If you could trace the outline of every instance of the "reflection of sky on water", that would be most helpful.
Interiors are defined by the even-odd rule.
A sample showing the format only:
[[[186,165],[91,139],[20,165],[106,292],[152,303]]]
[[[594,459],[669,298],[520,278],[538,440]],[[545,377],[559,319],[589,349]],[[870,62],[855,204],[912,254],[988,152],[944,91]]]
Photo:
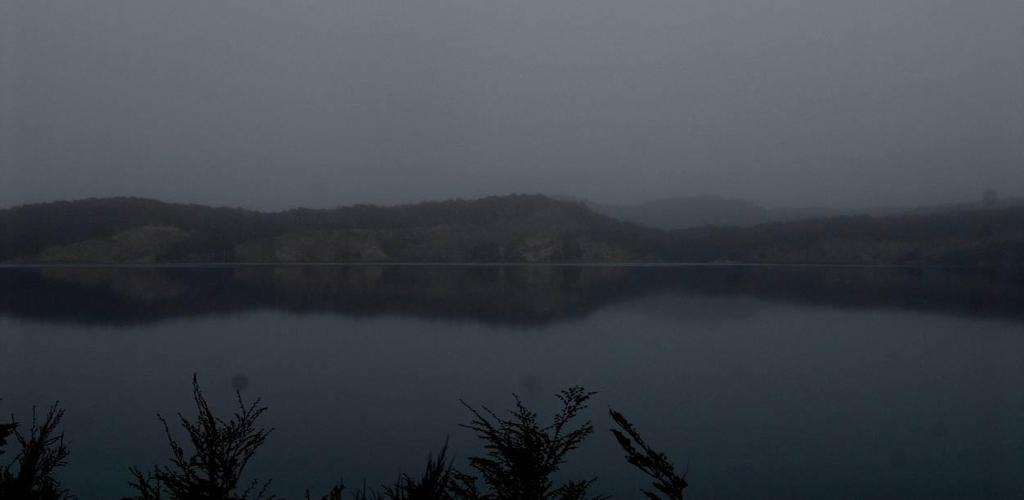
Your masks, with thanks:
[[[321,487],[341,475],[350,482],[390,480],[402,469],[413,470],[449,436],[460,461],[476,446],[457,424],[467,419],[458,399],[495,408],[508,407],[513,392],[541,410],[551,411],[556,389],[577,382],[600,392],[590,411],[599,433],[574,458],[569,471],[600,476],[601,489],[626,499],[640,478],[625,466],[607,433],[606,407],[614,404],[681,463],[690,460],[693,497],[758,497],[939,498],[1012,497],[1024,494],[1024,392],[1024,336],[1019,323],[915,308],[836,307],[807,300],[766,300],[742,280],[734,286],[683,294],[670,287],[605,302],[570,320],[516,325],[530,335],[510,331],[507,323],[465,319],[466,308],[439,309],[454,316],[409,314],[396,298],[367,314],[339,314],[328,308],[296,314],[271,308],[241,308],[231,315],[176,315],[114,327],[99,323],[35,321],[0,317],[2,411],[27,415],[31,405],[61,399],[68,408],[68,436],[74,448],[67,481],[80,492],[123,494],[128,464],[149,465],[166,457],[156,412],[168,415],[190,408],[189,375],[197,371],[215,407],[227,411],[235,388],[270,405],[268,423],[277,428],[264,454],[254,463],[254,474],[274,477],[278,492],[291,496],[308,486]],[[595,296],[566,293],[563,304]],[[407,300],[436,300],[412,293]],[[447,294],[447,284],[433,288]]]

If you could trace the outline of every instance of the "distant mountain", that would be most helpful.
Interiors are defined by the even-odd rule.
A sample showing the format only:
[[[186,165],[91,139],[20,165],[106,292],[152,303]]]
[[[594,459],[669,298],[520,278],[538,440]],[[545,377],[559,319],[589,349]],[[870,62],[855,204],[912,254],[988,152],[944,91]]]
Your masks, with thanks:
[[[661,199],[633,205],[607,205],[592,203],[587,205],[595,211],[622,220],[654,228],[669,230],[708,226],[750,226],[770,221],[769,210],[748,201],[712,196],[692,196]]]
[[[771,222],[788,222],[835,217],[850,214],[841,210],[821,207],[781,207],[769,209],[768,216]]]
[[[884,217],[936,215],[977,210],[994,210],[1020,207],[1024,206],[1024,197],[1008,197],[1004,199],[995,200],[989,205],[980,200],[976,202],[948,203],[941,204],[897,206],[843,209],[820,207],[783,207],[770,209],[768,213],[771,222],[791,222],[842,216],[861,216]]]
[[[867,215],[829,217],[791,222],[764,224],[749,228],[729,227],[706,227],[675,231],[668,237],[673,240],[664,246],[667,260],[691,262],[726,262],[792,264],[858,264],[972,266],[1024,266],[1024,207],[966,210],[931,214],[876,217]]]
[[[471,200],[458,200],[389,207],[362,205],[326,210],[298,209],[274,213],[169,203],[137,198],[93,199],[22,206],[0,211],[0,262],[69,263],[232,262],[485,262],[630,261],[655,259],[659,235],[655,231],[602,216],[577,203],[558,201],[542,196],[515,195]]]
[[[1010,197],[996,201],[991,205],[985,205],[982,201],[913,206],[901,206],[843,209],[824,207],[789,207],[767,208],[743,200],[714,196],[688,196],[661,199],[635,204],[616,205],[581,201],[594,211],[621,220],[653,228],[672,230],[716,226],[748,227],[768,223],[785,223],[848,216],[892,217],[905,216],[925,216],[977,210],[1015,208],[1024,206],[1024,197]]]

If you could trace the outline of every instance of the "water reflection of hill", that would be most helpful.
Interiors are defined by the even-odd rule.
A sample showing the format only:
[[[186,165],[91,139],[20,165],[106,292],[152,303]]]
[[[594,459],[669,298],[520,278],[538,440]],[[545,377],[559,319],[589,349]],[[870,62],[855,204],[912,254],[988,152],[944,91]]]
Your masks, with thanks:
[[[270,309],[299,313],[326,312],[354,315],[400,314],[439,319],[470,320],[509,325],[539,325],[585,315],[620,301],[656,294],[676,295],[712,299],[751,298],[838,307],[891,308],[1024,320],[1024,270],[958,270],[891,268],[504,266],[245,266],[241,267],[123,268],[0,268],[0,314],[33,320],[114,325],[142,323],[170,318]],[[672,316],[686,320],[685,310]]]

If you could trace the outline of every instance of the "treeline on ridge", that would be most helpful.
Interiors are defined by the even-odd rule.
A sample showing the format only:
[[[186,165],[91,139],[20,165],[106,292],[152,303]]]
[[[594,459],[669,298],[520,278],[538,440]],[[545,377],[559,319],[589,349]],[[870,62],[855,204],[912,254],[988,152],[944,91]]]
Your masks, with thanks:
[[[35,262],[245,262],[424,261],[453,262],[619,260],[649,259],[654,257],[657,231],[616,221],[589,211],[580,204],[556,201],[542,196],[513,195],[472,200],[456,200],[391,207],[362,205],[333,209],[299,209],[270,213],[238,209],[175,204],[136,198],[95,199],[22,206],[0,211],[0,261]]]
[[[471,200],[455,200],[388,207],[361,205],[332,209],[297,209],[271,213],[237,209],[175,204],[136,198],[93,199],[21,206],[0,211],[0,262],[16,263],[349,262],[589,262],[593,263],[680,262],[709,263],[945,265],[956,266],[1016,266],[1024,264],[1024,207],[986,208],[902,216],[843,216],[743,227],[713,226],[666,231],[623,222],[594,212],[581,203],[557,200],[538,195],[515,195]]]

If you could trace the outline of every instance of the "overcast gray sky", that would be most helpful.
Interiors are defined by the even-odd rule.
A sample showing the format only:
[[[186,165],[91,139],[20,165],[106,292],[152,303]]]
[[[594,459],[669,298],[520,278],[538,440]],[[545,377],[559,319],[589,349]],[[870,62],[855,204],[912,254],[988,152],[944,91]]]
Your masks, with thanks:
[[[714,194],[748,199],[769,206],[818,205],[840,207],[919,204],[976,198],[990,185],[1005,195],[1024,195],[1024,3],[1020,0],[442,0],[245,0],[227,1],[3,0],[0,4],[0,206],[65,198],[124,195],[268,209],[296,206],[324,207],[361,202],[388,203],[518,192],[545,192],[620,203],[676,195]]]

